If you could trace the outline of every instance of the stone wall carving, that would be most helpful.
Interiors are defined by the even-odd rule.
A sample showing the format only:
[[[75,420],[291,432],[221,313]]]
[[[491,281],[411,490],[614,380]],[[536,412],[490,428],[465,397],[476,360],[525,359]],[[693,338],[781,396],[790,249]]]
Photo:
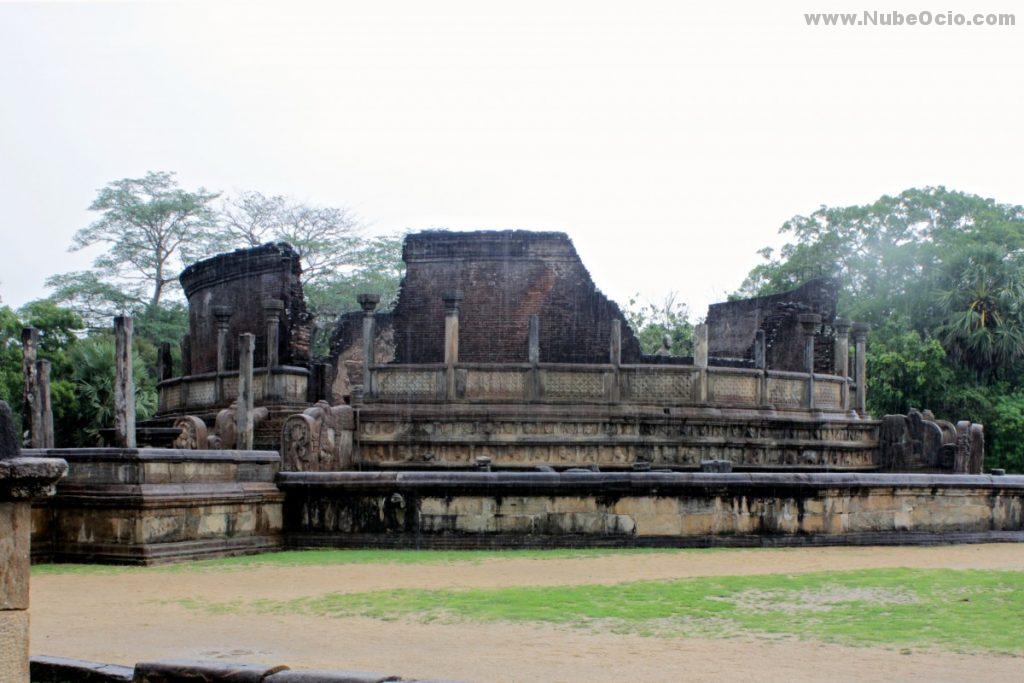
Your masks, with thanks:
[[[288,417],[283,426],[281,436],[282,469],[288,471],[337,471],[351,468],[353,453],[353,433],[355,426],[354,410],[348,405],[332,406],[322,400],[302,413]]]

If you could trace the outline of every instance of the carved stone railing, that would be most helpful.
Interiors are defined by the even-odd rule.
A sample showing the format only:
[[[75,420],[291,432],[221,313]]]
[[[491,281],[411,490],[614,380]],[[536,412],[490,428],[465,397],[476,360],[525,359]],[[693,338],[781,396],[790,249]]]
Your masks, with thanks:
[[[229,405],[238,398],[238,370],[217,373],[212,372],[173,378],[158,383],[158,416],[191,412],[209,411]],[[307,403],[309,374],[309,369],[293,366],[274,366],[268,373],[267,368],[256,368],[253,373],[254,399],[256,404],[274,403],[297,404]]]
[[[632,365],[539,363],[503,364],[459,363],[450,365],[438,364],[397,364],[375,365],[369,368],[369,382],[364,388],[363,401],[370,403],[436,403],[455,402],[478,403],[564,403],[684,405],[739,408],[773,408],[779,410],[816,410],[843,414],[850,410],[848,389],[843,388],[850,380],[839,376],[806,373],[714,366],[704,368],[692,365]],[[450,372],[455,381],[447,381]]]

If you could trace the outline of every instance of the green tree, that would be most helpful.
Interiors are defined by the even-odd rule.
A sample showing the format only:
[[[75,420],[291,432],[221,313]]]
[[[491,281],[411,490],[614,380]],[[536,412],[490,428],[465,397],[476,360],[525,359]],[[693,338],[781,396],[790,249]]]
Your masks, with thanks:
[[[641,303],[638,294],[630,298],[625,313],[627,320],[639,340],[644,353],[653,354],[661,348],[665,339],[670,341],[669,350],[672,355],[682,356],[693,355],[693,326],[689,321],[689,311],[685,304],[681,303],[676,292],[671,292],[658,304],[649,302]]]
[[[95,445],[100,442],[100,429],[113,427],[113,391],[115,375],[115,351],[113,339],[106,335],[98,335],[89,338],[76,345],[72,353],[74,390],[73,394],[78,407],[74,441],[80,445]],[[136,345],[133,361],[133,379],[136,391],[136,415],[139,420],[149,419],[156,410],[157,400],[154,376],[150,373],[140,351]]]
[[[190,192],[179,187],[172,172],[148,172],[144,177],[116,180],[100,190],[90,209],[101,214],[97,220],[74,235],[71,251],[102,245],[105,250],[95,258],[92,270],[55,276],[46,283],[56,290],[52,298],[56,301],[70,304],[85,315],[92,326],[105,327],[113,315],[123,312],[136,312],[144,308],[157,309],[177,284],[177,275],[184,266],[209,253],[215,217],[210,204],[218,195],[201,188]]]
[[[1024,378],[1024,208],[940,187],[908,190],[863,206],[823,207],[807,216],[797,216],[785,223],[780,231],[791,240],[777,252],[761,250],[765,261],[752,270],[739,291],[745,295],[769,294],[797,286],[816,276],[836,277],[841,283],[840,312],[847,317],[872,323],[876,330],[868,340],[869,408],[873,414],[902,413],[911,407],[926,408],[951,419],[966,418],[985,423],[991,464],[1000,463],[1018,470],[1024,465],[1014,444],[1024,433],[1016,416],[1020,398],[1014,389]]]

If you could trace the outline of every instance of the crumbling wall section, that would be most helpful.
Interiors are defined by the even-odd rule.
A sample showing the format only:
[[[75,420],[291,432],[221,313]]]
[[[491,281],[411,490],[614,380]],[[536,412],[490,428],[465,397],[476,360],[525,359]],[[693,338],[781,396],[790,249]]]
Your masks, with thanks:
[[[753,359],[755,334],[759,328],[765,331],[766,358],[769,369],[799,371],[804,371],[803,342],[797,318],[800,313],[815,313],[821,315],[823,324],[815,339],[815,371],[830,374],[833,370],[834,347],[835,339],[831,324],[835,319],[839,284],[832,278],[813,279],[797,289],[771,295],[709,305],[707,320],[709,331],[709,355],[720,358]]]
[[[526,362],[529,319],[534,313],[540,316],[540,358],[541,362],[608,363],[612,320],[622,321],[622,362],[639,362],[641,349],[618,306],[598,290],[567,235],[555,232],[505,231],[458,232],[428,231],[407,236],[403,251],[406,269],[394,315],[395,361],[401,363],[443,362],[444,316],[442,292],[458,290],[465,296],[460,306],[459,358],[464,362]]]
[[[267,332],[263,305],[266,300],[277,299],[284,303],[278,334],[278,358],[281,365],[307,366],[310,358],[310,337],[312,318],[306,307],[301,284],[301,266],[298,253],[287,243],[273,243],[218,255],[191,265],[179,277],[189,303],[188,359],[184,364],[191,375],[215,371],[217,363],[217,327],[214,313],[215,307],[227,307],[230,311],[228,326],[227,370],[235,370],[238,366],[238,336],[244,332],[256,335],[255,363],[265,366]]]

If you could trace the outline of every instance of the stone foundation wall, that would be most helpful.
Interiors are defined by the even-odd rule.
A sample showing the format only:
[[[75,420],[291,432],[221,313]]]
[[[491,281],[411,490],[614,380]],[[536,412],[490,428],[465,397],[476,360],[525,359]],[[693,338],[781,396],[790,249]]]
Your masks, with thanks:
[[[281,459],[276,452],[246,451],[186,451],[170,449],[102,449],[52,449],[46,454],[63,458],[69,463],[69,475],[58,487],[55,497],[37,505],[33,512],[33,554],[37,559],[142,564],[264,551],[280,546],[282,495],[273,483]]]
[[[287,492],[285,523],[291,545],[381,545],[403,547],[669,546],[924,543],[963,541],[1024,540],[1024,476],[753,473],[749,474],[669,473],[380,473],[281,473],[278,484]]]

